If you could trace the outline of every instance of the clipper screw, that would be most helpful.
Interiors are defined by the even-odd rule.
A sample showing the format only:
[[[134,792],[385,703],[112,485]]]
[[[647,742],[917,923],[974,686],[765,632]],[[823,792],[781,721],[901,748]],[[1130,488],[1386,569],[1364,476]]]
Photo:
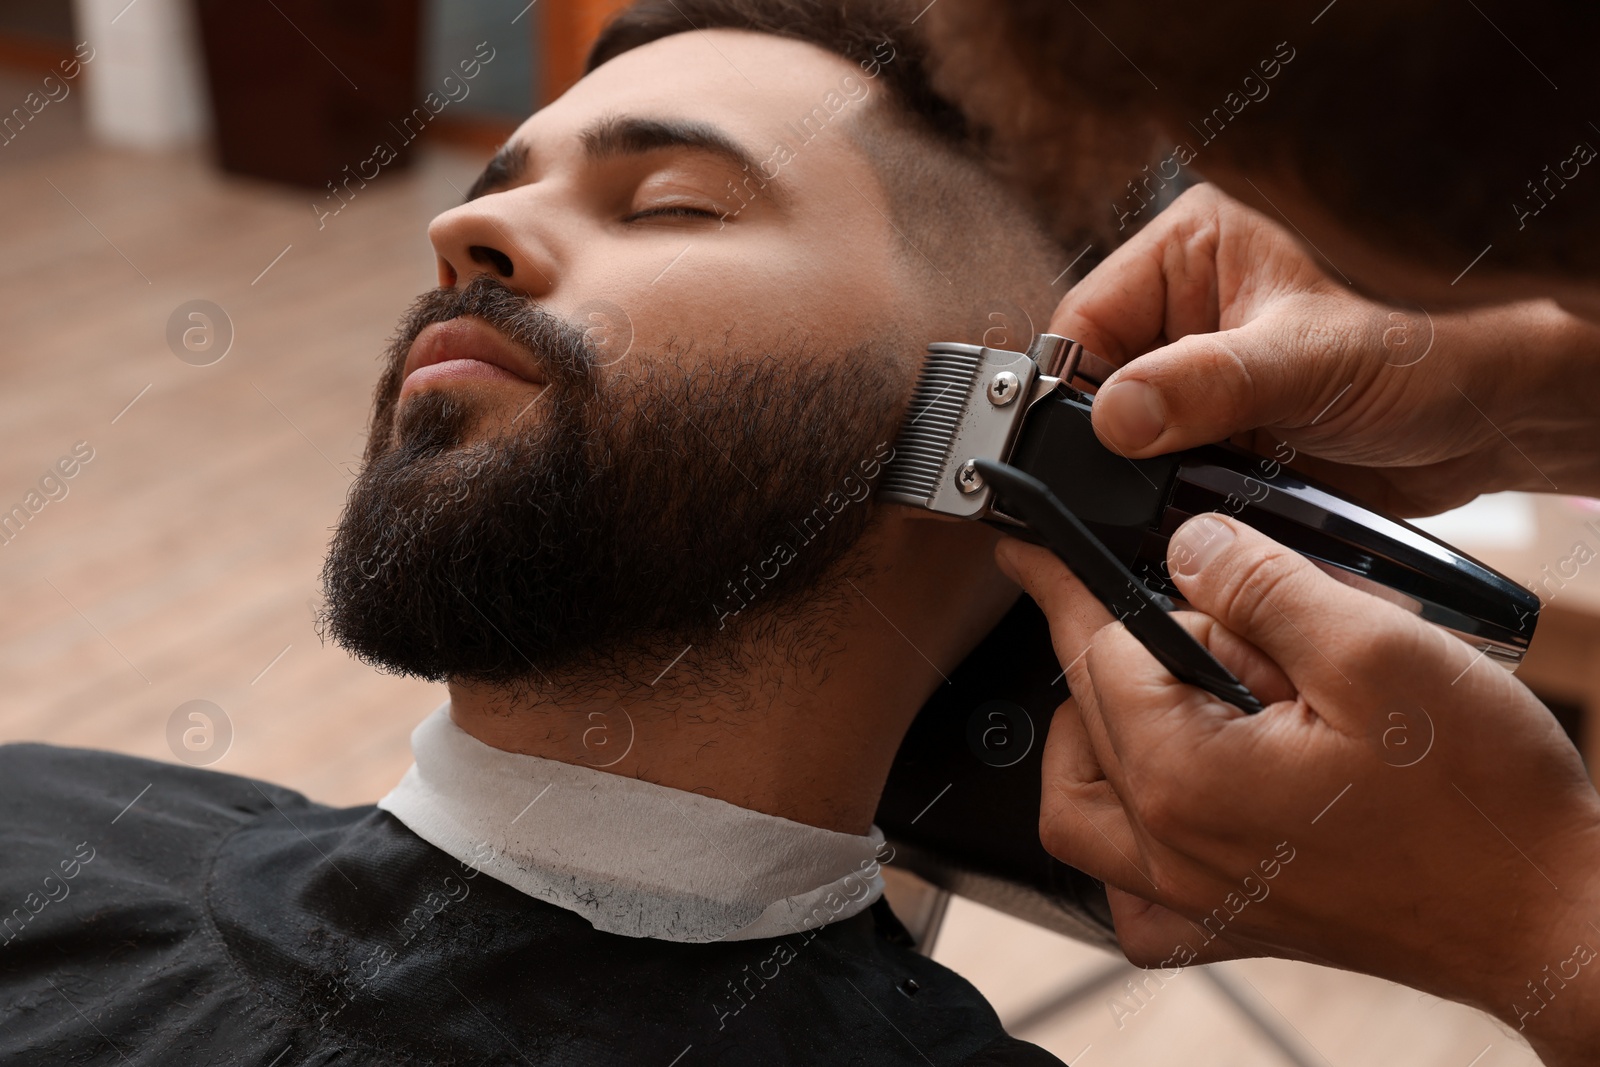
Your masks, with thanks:
[[[984,481],[976,467],[975,460],[969,459],[959,467],[955,477],[956,485],[960,492],[967,495],[975,494],[984,487]]]
[[[993,405],[999,407],[1006,406],[1014,400],[1020,391],[1020,380],[1014,372],[1006,370],[998,372],[989,382],[987,388],[987,395]]]

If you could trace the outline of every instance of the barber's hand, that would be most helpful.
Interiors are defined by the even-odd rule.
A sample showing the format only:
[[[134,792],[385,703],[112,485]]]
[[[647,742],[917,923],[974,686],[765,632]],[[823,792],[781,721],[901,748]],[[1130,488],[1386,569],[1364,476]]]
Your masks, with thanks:
[[[1267,454],[1284,441],[1298,452],[1294,465],[1392,513],[1427,514],[1466,502],[1481,492],[1505,489],[1600,493],[1600,329],[1542,302],[1453,314],[1389,307],[1363,299],[1326,275],[1290,232],[1206,185],[1188,191],[1068,293],[1051,319],[1050,330],[1073,338],[1121,369],[1107,380],[1094,402],[1094,425],[1103,442],[1126,455],[1144,457],[1228,438]]]
[[[1576,752],[1546,709],[1504,669],[1404,610],[1331,579],[1301,557],[1232,519],[1208,515],[1191,520],[1172,538],[1169,562],[1182,595],[1197,609],[1177,617],[1269,706],[1254,717],[1176,680],[1044,549],[1007,538],[997,548],[998,563],[1043,607],[1074,698],[1055,715],[1044,754],[1041,835],[1050,853],[1108,883],[1118,936],[1131,961],[1151,967],[1268,952],[1367,972],[1484,1008],[1525,1033],[1550,1063],[1594,1063],[1600,1032],[1600,801]],[[1537,1000],[1528,989],[1556,973],[1568,976],[1558,992]]]

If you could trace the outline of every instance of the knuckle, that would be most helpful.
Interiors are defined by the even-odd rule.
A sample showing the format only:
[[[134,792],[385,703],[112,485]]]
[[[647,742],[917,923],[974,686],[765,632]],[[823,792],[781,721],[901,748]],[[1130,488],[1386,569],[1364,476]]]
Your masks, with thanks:
[[[1374,625],[1344,634],[1338,646],[1337,656],[1346,663],[1345,672],[1356,682],[1377,682],[1387,690],[1399,679],[1415,676],[1419,665],[1432,662],[1427,649],[1419,647],[1414,630],[1408,626],[1396,627],[1382,624],[1387,613],[1380,609],[1373,612]]]
[[[1255,632],[1274,626],[1283,615],[1280,605],[1288,600],[1292,587],[1299,579],[1304,562],[1285,549],[1274,545],[1257,545],[1217,562],[1214,595],[1222,607],[1224,623],[1236,631]]]
[[[1187,825],[1187,807],[1180,792],[1161,776],[1151,775],[1141,788],[1137,789],[1129,802],[1138,821],[1152,837],[1159,841],[1166,841],[1180,835]]]
[[[1120,946],[1129,963],[1144,970],[1154,970],[1163,965],[1172,952],[1172,946],[1158,947],[1158,943],[1142,937],[1122,938]]]
[[[1172,613],[1172,618],[1189,633],[1199,643],[1209,649],[1218,633],[1218,624],[1217,620],[1202,612],[1190,610],[1183,610]]]
[[[1212,183],[1201,183],[1186,190],[1174,200],[1173,207],[1180,205],[1191,211],[1203,210],[1208,213],[1218,212],[1227,199]]]
[[[1206,400],[1214,421],[1220,416],[1221,421],[1234,425],[1241,424],[1246,416],[1255,410],[1257,402],[1257,380],[1253,361],[1244,354],[1236,343],[1241,338],[1225,332],[1210,339],[1211,347],[1206,376],[1206,380],[1220,386],[1209,391]]]
[[[1085,684],[1086,689],[1095,692],[1097,701],[1101,695],[1101,687],[1094,679],[1114,677],[1109,670],[1120,645],[1123,641],[1132,639],[1122,621],[1113,621],[1103,626],[1093,634],[1076,662],[1074,672]]]
[[[1041,843],[1049,854],[1064,862],[1069,862],[1075,850],[1074,821],[1082,818],[1072,806],[1057,801],[1042,805],[1038,827]]]
[[[1087,649],[1069,659],[1064,652],[1058,654],[1058,659],[1063,665],[1067,690],[1075,698],[1080,700],[1085,697],[1094,698],[1094,686],[1087,662]]]

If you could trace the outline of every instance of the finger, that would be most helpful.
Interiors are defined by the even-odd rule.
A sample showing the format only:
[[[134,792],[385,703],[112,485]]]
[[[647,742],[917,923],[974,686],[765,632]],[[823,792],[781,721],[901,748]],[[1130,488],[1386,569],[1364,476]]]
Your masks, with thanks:
[[[1167,553],[1173,579],[1186,600],[1273,660],[1311,704],[1351,718],[1372,702],[1360,699],[1376,678],[1386,684],[1438,673],[1444,661],[1469,660],[1466,646],[1420,657],[1417,652],[1424,645],[1434,649],[1425,625],[1403,609],[1331,578],[1306,559],[1236,520],[1213,513],[1190,519],[1172,536]]]
[[[1069,691],[1076,696],[1058,712],[1052,725],[1052,737],[1073,728],[1074,751],[1081,749],[1090,760],[1099,779],[1104,780],[1101,759],[1115,759],[1115,752],[1092,707],[1085,713],[1082,705],[1095,699],[1084,661],[1089,644],[1114,620],[1109,612],[1051,551],[1011,538],[1003,538],[996,547],[997,564],[1033,598],[1047,618],[1053,646]],[[1075,777],[1064,768],[1046,768],[1045,783],[1055,780],[1085,784],[1094,779]],[[1093,736],[1084,737],[1080,719],[1096,724]],[[1046,746],[1046,758],[1062,749]],[[1070,720],[1063,712],[1071,710]]]
[[[1053,647],[1071,686],[1077,662],[1095,633],[1114,619],[1111,614],[1054,553],[1045,548],[1008,537],[997,542],[995,556],[998,566],[1036,602],[1049,621]]]
[[[1070,791],[1073,799],[1097,805],[1106,800],[1116,804],[1116,797],[1099,794],[1098,789],[1107,779],[1103,766],[1084,730],[1078,699],[1074,697],[1062,703],[1051,719],[1042,755],[1041,773],[1044,783],[1055,783]],[[1060,796],[1046,801],[1062,803]]]
[[[1084,729],[1075,699],[1062,704],[1052,720],[1043,755],[1040,819],[1040,838],[1046,850],[1056,858],[1099,879],[1123,884],[1132,880],[1153,889],[1139,863],[1135,837],[1121,801],[1107,779]]]
[[[1108,884],[1106,891],[1119,944],[1128,960],[1138,966],[1168,972],[1184,966],[1248,957],[1264,954],[1255,947],[1224,935],[1219,936],[1202,925],[1163,905]]]
[[[1114,622],[1097,631],[1068,672],[1069,687],[1096,770],[1107,778],[1111,791],[1124,796],[1129,783],[1121,752],[1144,752],[1143,742],[1130,742],[1127,735],[1139,733],[1125,721],[1109,722],[1108,717],[1124,720],[1175,705],[1208,700],[1214,705],[1214,713],[1224,719],[1241,717],[1244,712],[1174,678],[1124,625]],[[1206,615],[1182,611],[1172,617],[1266,705],[1295,699],[1296,694],[1290,679],[1266,655]],[[1100,667],[1091,669],[1091,656]]]
[[[1185,193],[1147,227],[1119,247],[1065,295],[1050,320],[1050,331],[1079,341],[1089,351],[1119,366],[1169,338],[1195,331],[1208,332],[1216,329],[1217,252],[1220,241],[1222,204],[1253,214],[1206,186]]]
[[[1295,945],[1256,938],[1233,926],[1218,930],[1208,929],[1204,922],[1205,916],[1198,922],[1173,909],[1109,885],[1106,889],[1119,944],[1129,961],[1140,967],[1163,969],[1235,959],[1269,956],[1315,963],[1327,966],[1334,964]],[[1234,887],[1219,885],[1209,891],[1226,895]]]
[[[1176,613],[1172,617],[1184,628],[1265,705],[1295,699],[1296,692],[1292,683],[1283,670],[1262,651],[1209,616],[1199,612],[1185,611]]]
[[[1359,345],[1347,334],[1372,330],[1369,319],[1354,312],[1360,303],[1338,292],[1291,236],[1258,213],[1203,185],[1186,193],[1066,294],[1051,319],[1050,331],[1072,338],[1122,369],[1103,380],[1094,405],[1094,425],[1104,444],[1124,454],[1142,457],[1221,440],[1245,430],[1282,423],[1306,425],[1356,379],[1350,361],[1377,342]]]
[[[1069,703],[1075,713],[1071,734],[1081,742],[1101,779],[1108,796],[1130,815],[1118,784],[1126,781],[1127,775],[1119,753],[1109,734],[1099,705],[1100,696],[1089,673],[1088,654],[1096,642],[1106,640],[1111,632],[1122,629],[1121,624],[1113,622],[1096,633],[1084,651],[1067,669],[1069,687],[1073,695]]]
[[[1194,797],[1216,795],[1215,780],[1221,773],[1236,785],[1237,773],[1213,767],[1195,757],[1205,752],[1211,735],[1245,714],[1206,693],[1176,681],[1121,624],[1111,624],[1096,635],[1085,658],[1086,678],[1075,689],[1073,701],[1058,713],[1047,748],[1040,835],[1048,852],[1096,877],[1149,899],[1165,900],[1150,867],[1151,857],[1170,852],[1170,845],[1151,835],[1148,823],[1159,817],[1163,825],[1171,826],[1176,812],[1194,808]],[[1078,711],[1077,723],[1064,716],[1069,706]]]
[[[1112,616],[1054,554],[1043,548],[1007,538],[995,552],[1003,570],[1032,595],[1050,621],[1053,644],[1070,690],[1081,698],[1078,705],[1087,727],[1089,740],[1102,766],[1110,764],[1113,780],[1118,779],[1117,751],[1099,711],[1097,696],[1085,662],[1087,649],[1095,640],[1105,638]],[[1173,616],[1266,704],[1294,698],[1295,690],[1284,673],[1263,652],[1203,614],[1186,612]],[[1165,685],[1177,684],[1152,657],[1136,663],[1137,668],[1151,673]]]
[[[1321,300],[1308,297],[1280,300],[1269,315],[1228,331],[1193,333],[1138,357],[1108,378],[1095,397],[1091,414],[1097,434],[1107,446],[1130,456],[1142,457],[1224,440],[1243,431],[1266,426],[1302,426],[1308,424],[1360,376],[1350,363],[1360,347],[1331,327],[1319,332],[1306,331],[1302,323],[1309,318],[1329,318]]]
[[[1246,716],[1243,711],[1202,690],[1178,680],[1120,623],[1098,633],[1084,656],[1084,677],[1074,690],[1084,726],[1112,788],[1127,801],[1125,809],[1138,832],[1151,790],[1179,790],[1191,787],[1207,769],[1193,764],[1193,753],[1224,725]]]

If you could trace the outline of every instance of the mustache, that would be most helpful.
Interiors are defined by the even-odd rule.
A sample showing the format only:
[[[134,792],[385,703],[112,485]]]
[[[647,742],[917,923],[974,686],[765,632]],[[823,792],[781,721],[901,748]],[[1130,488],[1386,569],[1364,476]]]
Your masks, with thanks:
[[[551,385],[584,383],[593,377],[599,357],[582,328],[562,319],[531,298],[482,273],[462,287],[433,289],[417,298],[404,315],[389,348],[387,372],[397,391],[407,354],[420,333],[429,326],[465,316],[477,317],[532,355]]]
[[[583,328],[560,318],[531,298],[488,275],[479,274],[462,287],[432,289],[417,298],[402,317],[386,352],[384,369],[375,390],[372,425],[367,457],[369,462],[382,451],[393,427],[407,356],[418,335],[429,326],[464,316],[476,317],[528,352],[543,374],[547,385],[573,399],[595,395],[600,357]]]

